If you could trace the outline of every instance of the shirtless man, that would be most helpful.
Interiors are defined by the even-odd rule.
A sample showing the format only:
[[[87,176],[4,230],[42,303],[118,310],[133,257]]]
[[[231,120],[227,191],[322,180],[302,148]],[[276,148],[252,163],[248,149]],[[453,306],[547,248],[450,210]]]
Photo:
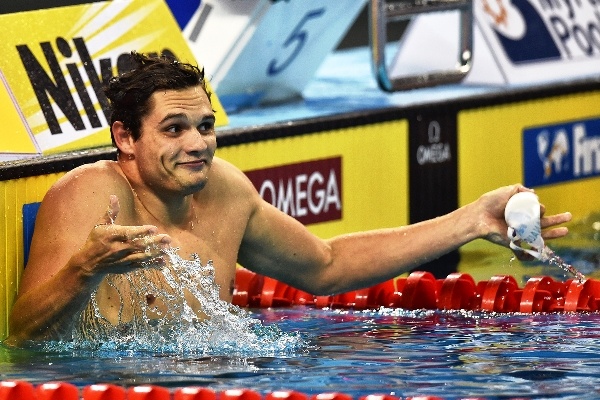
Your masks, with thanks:
[[[161,249],[177,246],[183,258],[195,252],[204,260],[213,260],[221,298],[231,302],[236,263],[313,294],[332,294],[369,286],[397,276],[475,239],[482,238],[504,246],[508,244],[503,212],[507,200],[514,194],[527,189],[518,184],[497,189],[445,216],[408,226],[348,234],[325,240],[315,237],[300,223],[263,200],[242,172],[227,162],[214,156],[216,148],[215,119],[202,71],[190,65],[133,53],[134,70],[111,80],[106,92],[112,104],[111,134],[118,151],[118,161],[101,161],[74,169],[61,178],[47,193],[38,213],[28,264],[24,271],[10,320],[10,335],[6,343],[17,345],[27,340],[69,339],[76,319],[89,302],[92,292],[98,289],[96,297],[102,313],[110,323],[119,323],[118,299],[105,283],[107,274],[122,274],[144,267],[143,263],[152,260],[165,263]],[[567,235],[567,228],[555,226],[570,221],[570,213],[542,217],[545,240]]]

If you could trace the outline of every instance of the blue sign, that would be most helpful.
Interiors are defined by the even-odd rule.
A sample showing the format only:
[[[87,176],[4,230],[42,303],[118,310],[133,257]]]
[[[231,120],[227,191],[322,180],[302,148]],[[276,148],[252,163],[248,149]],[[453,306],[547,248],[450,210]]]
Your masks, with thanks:
[[[200,6],[201,0],[167,0],[166,2],[178,23],[181,29],[183,30],[192,17],[194,13]]]
[[[512,4],[519,10],[522,17],[526,24],[525,34],[517,38],[512,38],[497,30],[495,32],[509,59],[515,64],[526,62],[533,62],[542,60],[557,59],[561,57],[560,51],[542,18],[531,4],[526,0],[512,0]]]
[[[600,118],[591,119],[525,129],[523,133],[523,154],[524,184],[529,187],[533,187],[556,183],[576,180],[600,175]]]
[[[31,242],[33,234],[37,213],[41,204],[40,202],[24,204],[22,209],[23,219],[23,233],[24,255],[24,265],[26,265],[28,260]]]

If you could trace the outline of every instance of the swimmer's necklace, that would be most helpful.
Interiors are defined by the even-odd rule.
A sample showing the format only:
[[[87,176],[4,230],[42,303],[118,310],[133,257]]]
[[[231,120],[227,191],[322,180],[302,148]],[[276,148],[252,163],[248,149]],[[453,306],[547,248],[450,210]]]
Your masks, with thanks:
[[[145,205],[135,190],[131,185],[128,180],[127,180],[132,191],[135,196],[138,200],[139,202],[149,215],[156,221],[161,222]],[[191,204],[192,213],[192,217],[189,222],[190,226],[190,230],[194,230],[194,221],[197,220],[197,217],[193,201],[193,199],[190,204]]]

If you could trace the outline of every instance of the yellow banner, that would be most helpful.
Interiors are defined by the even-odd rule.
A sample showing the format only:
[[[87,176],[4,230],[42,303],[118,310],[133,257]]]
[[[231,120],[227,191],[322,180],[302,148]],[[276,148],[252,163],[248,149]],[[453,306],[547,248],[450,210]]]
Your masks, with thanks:
[[[110,145],[110,136],[107,119],[108,113],[108,103],[102,92],[103,83],[113,75],[126,69],[123,56],[134,50],[146,53],[170,54],[185,62],[197,63],[167,5],[161,0],[136,0],[130,1],[114,0],[104,2],[0,15],[0,47],[1,53],[0,68],[33,135],[35,142],[44,154]],[[227,125],[227,117],[217,97],[213,94],[213,107],[217,112],[217,126]],[[9,151],[9,140],[0,140],[0,153]]]
[[[15,103],[13,95],[0,70],[0,109],[2,111],[4,138],[1,142],[0,153],[6,153],[12,155],[12,157],[8,156],[3,157],[0,155],[0,160],[4,159],[17,158],[29,156],[38,155],[39,151],[34,142],[33,138],[19,109]]]

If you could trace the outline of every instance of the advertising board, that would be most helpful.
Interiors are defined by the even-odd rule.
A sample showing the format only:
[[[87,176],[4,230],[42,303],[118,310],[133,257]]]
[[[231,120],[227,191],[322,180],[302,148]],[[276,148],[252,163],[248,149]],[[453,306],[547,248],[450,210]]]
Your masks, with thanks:
[[[197,63],[166,3],[161,0],[148,0],[118,1],[114,0],[12,13],[0,14],[0,34],[3,39],[0,43],[0,67],[12,105],[2,96],[3,109],[17,108],[17,112],[26,122],[25,131],[31,134],[33,139],[24,146],[31,153],[48,154],[107,145],[111,143],[108,122],[108,101],[103,92],[103,85],[112,76],[127,69],[126,56],[132,51],[173,56],[184,62]],[[0,158],[14,158],[11,137],[1,137],[0,142]],[[213,95],[213,106],[217,112],[217,126],[227,125],[227,117],[217,97]],[[17,123],[15,129],[4,133],[27,141]]]

